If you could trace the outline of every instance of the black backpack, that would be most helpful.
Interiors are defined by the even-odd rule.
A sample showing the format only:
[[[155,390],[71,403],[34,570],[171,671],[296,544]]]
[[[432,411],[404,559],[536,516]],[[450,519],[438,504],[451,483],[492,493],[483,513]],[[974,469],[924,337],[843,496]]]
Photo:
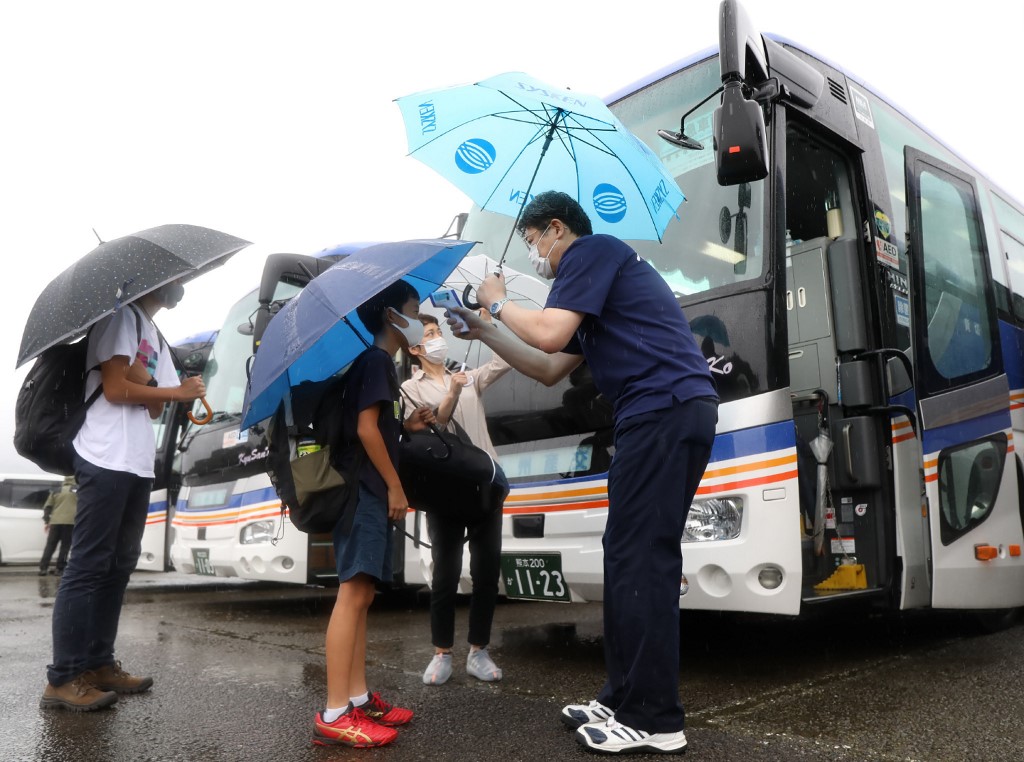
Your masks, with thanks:
[[[23,384],[16,399],[14,445],[18,453],[45,471],[65,476],[74,475],[74,449],[72,442],[83,424],[88,410],[102,392],[102,383],[86,401],[84,394],[88,373],[99,368],[86,368],[89,333],[84,337],[75,343],[57,345],[46,350],[36,359]],[[141,343],[141,319],[136,311],[136,324],[139,342]]]

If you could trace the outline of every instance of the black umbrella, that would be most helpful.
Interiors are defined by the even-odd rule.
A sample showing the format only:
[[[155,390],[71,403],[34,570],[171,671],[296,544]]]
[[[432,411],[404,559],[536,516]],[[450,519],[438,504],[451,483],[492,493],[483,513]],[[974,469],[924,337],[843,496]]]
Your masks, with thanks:
[[[251,242],[214,230],[191,225],[171,224],[148,229],[101,244],[51,281],[37,299],[30,313],[24,330],[16,368],[52,347],[80,336],[93,324],[122,306],[173,280],[188,280],[220,264]]]

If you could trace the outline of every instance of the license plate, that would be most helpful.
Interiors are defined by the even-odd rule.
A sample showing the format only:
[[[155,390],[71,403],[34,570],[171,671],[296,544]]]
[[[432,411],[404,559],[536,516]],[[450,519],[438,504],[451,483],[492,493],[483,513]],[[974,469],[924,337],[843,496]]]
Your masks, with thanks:
[[[571,598],[568,587],[561,570],[561,558],[559,553],[527,554],[501,553],[501,569],[506,595],[510,598],[570,602]]]
[[[211,562],[208,549],[202,549],[192,548],[192,554],[194,563],[195,573],[201,575],[216,576],[216,572]]]

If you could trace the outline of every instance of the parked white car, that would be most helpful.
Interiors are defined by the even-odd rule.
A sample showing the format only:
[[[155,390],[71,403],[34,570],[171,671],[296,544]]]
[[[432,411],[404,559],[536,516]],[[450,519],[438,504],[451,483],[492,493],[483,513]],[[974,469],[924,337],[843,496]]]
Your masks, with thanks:
[[[51,491],[60,487],[62,477],[40,474],[29,476],[0,475],[0,564],[19,563],[31,563],[38,564],[41,559],[46,540],[42,515],[42,508]]]

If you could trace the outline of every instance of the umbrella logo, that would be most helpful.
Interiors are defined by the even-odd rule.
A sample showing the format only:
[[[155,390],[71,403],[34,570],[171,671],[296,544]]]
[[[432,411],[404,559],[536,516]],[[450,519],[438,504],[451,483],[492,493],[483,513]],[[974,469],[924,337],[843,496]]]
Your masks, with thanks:
[[[492,144],[483,139],[475,138],[463,142],[455,152],[455,162],[459,169],[468,174],[477,174],[485,171],[492,166],[496,158],[496,151]]]
[[[627,204],[624,194],[616,187],[610,184],[603,183],[594,188],[593,203],[596,212],[601,219],[609,223],[616,223],[622,220],[627,212]]]

